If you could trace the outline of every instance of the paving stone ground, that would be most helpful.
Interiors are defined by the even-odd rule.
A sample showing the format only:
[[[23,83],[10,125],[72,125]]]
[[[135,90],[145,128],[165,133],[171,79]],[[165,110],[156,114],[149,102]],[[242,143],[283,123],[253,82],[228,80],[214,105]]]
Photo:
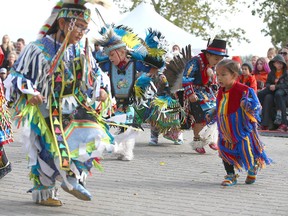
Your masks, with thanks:
[[[15,142],[5,147],[13,167],[13,171],[0,180],[1,187],[0,194],[0,215],[6,216],[31,215],[86,215],[145,216],[211,216],[241,215],[250,216],[288,216],[288,171],[287,167],[288,139],[280,137],[261,137],[266,146],[267,153],[273,160],[273,164],[260,171],[255,184],[251,185],[245,185],[246,172],[240,172],[238,184],[232,187],[224,187],[220,185],[225,174],[222,163],[216,152],[206,147],[207,154],[200,155],[192,151],[189,144],[194,134],[190,131],[185,131],[184,135],[185,143],[179,146],[161,137],[159,146],[148,146],[150,133],[147,127],[145,131],[138,136],[135,151],[135,159],[129,162],[117,160],[115,156],[107,154],[102,162],[104,169],[103,174],[93,168],[93,175],[88,177],[87,187],[93,196],[93,201],[81,201],[59,188],[59,196],[64,204],[62,207],[50,207],[40,206],[32,202],[31,194],[25,192],[32,187],[32,182],[29,181],[26,157],[22,152],[25,145],[25,137],[21,129],[15,130]]]

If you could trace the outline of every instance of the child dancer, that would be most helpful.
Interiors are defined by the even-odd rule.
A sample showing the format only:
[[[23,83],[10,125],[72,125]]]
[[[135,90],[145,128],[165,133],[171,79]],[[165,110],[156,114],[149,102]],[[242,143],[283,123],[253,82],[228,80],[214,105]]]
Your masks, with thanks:
[[[201,154],[206,153],[204,146],[208,144],[211,149],[216,150],[218,149],[216,143],[208,143],[200,137],[199,132],[204,128],[205,124],[205,113],[216,105],[216,100],[215,93],[217,90],[217,84],[215,78],[215,72],[213,71],[216,64],[221,61],[224,57],[228,57],[226,49],[226,41],[218,39],[214,39],[210,45],[208,41],[207,49],[201,50],[201,53],[191,59],[186,65],[183,73],[183,77],[182,81],[184,90],[184,107],[188,106],[189,113],[187,113],[187,116],[192,115],[194,119],[194,122],[192,127],[194,135],[193,143],[191,143],[192,149]]]
[[[259,119],[259,114],[261,106],[254,90],[238,82],[238,75],[239,67],[236,61],[225,59],[218,63],[216,69],[216,74],[220,89],[217,96],[216,107],[213,111],[211,110],[205,117],[209,119],[214,113],[218,126],[219,135],[218,144],[220,157],[222,158],[227,175],[222,183],[223,186],[231,186],[236,184],[238,176],[234,171],[234,167],[239,170],[244,169],[248,171],[248,174],[245,183],[247,184],[251,184],[255,182],[258,169],[263,167],[271,162],[265,153],[263,144],[260,140],[257,131],[257,123]]]

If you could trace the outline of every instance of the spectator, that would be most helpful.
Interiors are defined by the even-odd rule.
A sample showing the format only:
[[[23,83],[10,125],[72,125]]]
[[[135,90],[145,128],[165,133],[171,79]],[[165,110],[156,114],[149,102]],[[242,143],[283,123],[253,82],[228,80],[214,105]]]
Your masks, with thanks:
[[[251,57],[251,61],[252,67],[254,70],[258,57],[259,59],[259,57],[255,55]]]
[[[22,38],[18,38],[16,44],[16,54],[19,55],[25,46],[25,40]]]
[[[277,53],[277,50],[273,47],[272,47],[268,49],[267,53],[267,57],[269,60],[269,61],[273,59]]]
[[[284,58],[286,62],[287,65],[288,63],[288,47],[282,47],[284,48],[280,49],[279,54],[281,54]]]
[[[236,62],[240,63],[241,66],[242,64],[242,60],[240,56],[232,56],[232,60],[236,61]]]
[[[176,44],[172,46],[172,53],[175,53],[180,54],[180,46]]]
[[[181,52],[181,49],[179,45],[175,44],[174,44],[171,49],[171,51],[166,54],[165,59],[166,57],[166,62],[170,62],[174,57],[175,56],[179,55],[181,58],[182,56],[180,52]]]
[[[7,60],[2,66],[7,69],[7,73],[9,74],[10,70],[14,64],[17,59],[18,56],[17,55],[15,51],[13,51],[9,53],[8,56]]]
[[[13,44],[10,40],[10,38],[7,34],[2,37],[2,41],[1,48],[4,54],[4,60],[1,66],[3,66],[6,62],[8,58],[8,54],[14,50],[14,48]]]
[[[241,65],[242,73],[239,78],[240,83],[242,83],[253,89],[255,92],[256,94],[257,92],[257,82],[254,74],[252,74],[252,65],[249,63],[245,63]]]
[[[266,79],[267,81],[268,74],[270,71],[269,65],[268,64],[264,57],[261,57],[257,59],[256,64],[253,71],[254,74],[257,82],[257,89],[258,91],[264,88],[266,84]]]
[[[6,79],[7,75],[7,69],[5,68],[1,68],[0,71],[0,77],[2,82]]]
[[[266,87],[262,90],[258,92],[258,97],[263,108],[262,113],[262,120],[261,125],[262,129],[274,129],[277,124],[279,131],[286,132],[287,130],[286,107],[286,98],[288,91],[288,79],[287,66],[285,61],[283,57],[279,54],[272,59],[269,63],[271,70],[267,78]],[[276,108],[276,119],[275,116],[275,106]],[[274,117],[275,121],[273,122]]]
[[[241,67],[242,63],[242,60],[240,56],[232,56],[232,60],[238,63],[239,70],[238,74],[239,73],[240,76],[242,73]]]

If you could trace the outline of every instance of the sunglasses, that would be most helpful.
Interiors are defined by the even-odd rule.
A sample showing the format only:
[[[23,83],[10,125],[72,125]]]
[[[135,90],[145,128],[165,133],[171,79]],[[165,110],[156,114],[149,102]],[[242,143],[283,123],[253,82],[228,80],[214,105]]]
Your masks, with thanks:
[[[286,56],[288,53],[286,52],[280,52],[278,53],[284,56]]]

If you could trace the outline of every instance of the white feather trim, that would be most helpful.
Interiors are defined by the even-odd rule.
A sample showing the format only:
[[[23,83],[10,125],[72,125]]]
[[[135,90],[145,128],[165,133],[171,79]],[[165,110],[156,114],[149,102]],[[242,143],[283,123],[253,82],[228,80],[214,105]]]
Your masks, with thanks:
[[[218,133],[217,124],[216,122],[211,125],[206,125],[199,133],[199,135],[205,144],[216,143],[217,143],[218,139]]]
[[[204,142],[200,140],[201,141],[193,141],[189,144],[191,145],[193,150],[197,149],[198,148],[203,148],[207,143]]]
[[[44,200],[47,200],[49,197],[53,199],[58,199],[57,196],[57,189],[58,188],[54,187],[50,189],[38,190],[33,190],[32,193],[32,198],[34,202],[40,202]]]

